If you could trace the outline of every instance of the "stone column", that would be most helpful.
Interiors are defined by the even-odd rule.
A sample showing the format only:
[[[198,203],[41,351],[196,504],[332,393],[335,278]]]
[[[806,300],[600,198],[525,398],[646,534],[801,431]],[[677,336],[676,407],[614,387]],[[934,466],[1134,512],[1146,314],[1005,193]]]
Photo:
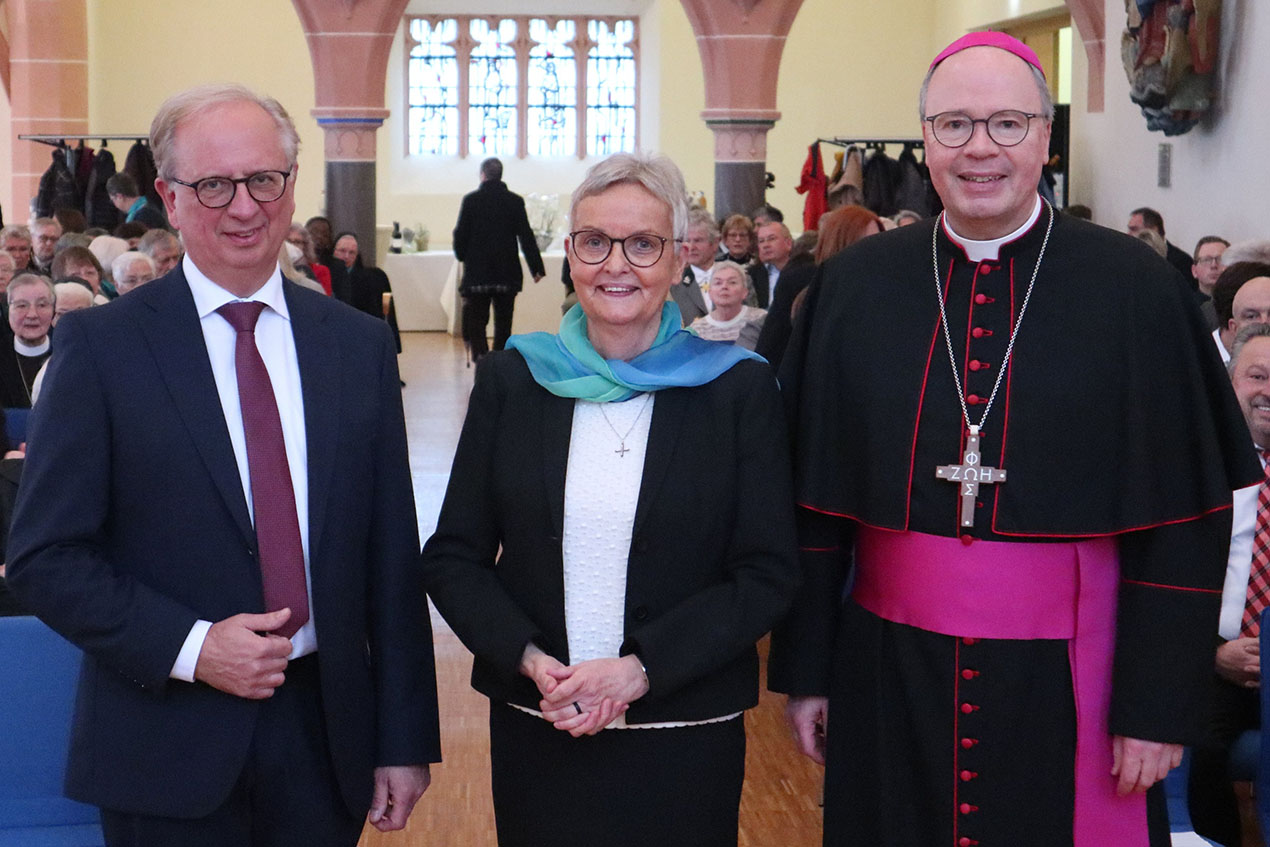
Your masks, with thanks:
[[[40,143],[16,140],[18,134],[56,134],[79,135],[88,133],[87,26],[85,0],[6,0],[3,4],[6,17],[8,61],[6,82],[10,96],[13,140],[12,166],[12,197],[15,208],[5,208],[6,222],[26,224],[30,201],[36,196],[40,176],[49,167],[54,148]]]
[[[312,114],[324,131],[326,212],[336,232],[345,230],[357,233],[364,263],[376,265],[376,133],[389,113],[384,102],[387,63],[392,42],[400,25],[409,0],[292,0],[304,28],[313,64],[316,106]]]
[[[789,29],[803,0],[680,0],[696,35],[706,86],[706,107],[701,116],[715,134],[715,185],[714,214],[717,219],[733,213],[747,214],[765,200],[766,134],[781,116],[776,107],[776,89],[781,56]]]
[[[1105,103],[1105,66],[1106,62],[1105,23],[1106,6],[1101,0],[1066,0],[1072,19],[1073,25],[1083,44],[1088,61],[1087,108],[1088,113],[1100,113],[1104,111]]]

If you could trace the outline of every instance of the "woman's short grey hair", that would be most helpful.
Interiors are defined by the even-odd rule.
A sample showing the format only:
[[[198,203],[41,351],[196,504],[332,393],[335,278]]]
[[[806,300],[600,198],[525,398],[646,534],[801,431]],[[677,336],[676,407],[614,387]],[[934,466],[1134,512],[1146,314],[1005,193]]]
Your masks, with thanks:
[[[1232,344],[1231,357],[1227,365],[1229,371],[1233,376],[1241,351],[1248,342],[1255,338],[1270,338],[1270,324],[1262,323],[1253,323],[1244,326],[1239,330]]]
[[[276,99],[259,94],[244,86],[232,83],[216,83],[194,87],[169,97],[160,107],[150,127],[150,143],[159,176],[167,181],[173,178],[176,157],[175,144],[176,130],[182,122],[204,110],[218,105],[241,102],[253,103],[268,113],[277,125],[281,144],[290,167],[296,163],[299,145],[299,136],[294,124],[286,110]]]
[[[1039,114],[1047,121],[1052,121],[1055,113],[1054,102],[1043,72],[1030,63],[1025,62],[1032,75],[1041,99],[1041,108]],[[926,104],[929,85],[934,72],[941,66],[942,62],[928,70],[922,83],[919,94],[919,117],[924,121],[928,116],[926,112]]]
[[[55,305],[56,299],[56,293],[53,281],[49,278],[40,274],[25,272],[14,277],[8,285],[6,293],[8,302],[12,305],[15,295],[15,291],[19,288],[31,285],[43,285],[47,290]]]
[[[143,261],[149,265],[152,273],[156,273],[157,269],[152,258],[146,254],[139,251],[127,251],[115,257],[111,264],[112,281],[127,275],[128,268],[135,261]]]
[[[592,167],[572,195],[569,219],[576,224],[578,204],[584,199],[598,195],[617,184],[632,184],[640,186],[667,205],[672,213],[674,239],[682,239],[686,231],[688,216],[685,182],[678,166],[664,154],[636,152],[615,154],[601,161]]]
[[[748,287],[748,273],[740,264],[730,260],[722,260],[714,263],[711,279],[715,279],[721,271],[731,270],[736,272],[741,284]]]

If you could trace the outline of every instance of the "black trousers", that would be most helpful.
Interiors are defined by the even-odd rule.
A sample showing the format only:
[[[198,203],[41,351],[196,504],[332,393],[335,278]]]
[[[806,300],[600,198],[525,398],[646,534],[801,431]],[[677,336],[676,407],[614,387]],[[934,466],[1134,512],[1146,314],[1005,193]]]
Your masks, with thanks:
[[[317,655],[311,655],[289,663],[286,682],[261,704],[247,764],[227,799],[206,818],[182,819],[132,814],[108,809],[101,810],[103,832],[108,847],[352,847],[358,842],[365,814],[351,815],[337,786],[327,746],[325,721],[321,707]],[[185,765],[174,761],[172,779],[180,779]]]
[[[1231,847],[1241,843],[1241,827],[1237,803],[1228,769],[1231,746],[1243,731],[1260,727],[1259,690],[1241,688],[1215,675],[1212,680],[1208,736],[1203,743],[1192,748],[1188,788],[1188,806],[1194,830],[1203,837]]]
[[[471,356],[474,362],[489,351],[486,332],[491,303],[494,310],[494,351],[502,350],[511,334],[514,304],[516,291],[503,293],[480,293],[464,295],[462,311],[462,331],[464,340],[468,343]]]

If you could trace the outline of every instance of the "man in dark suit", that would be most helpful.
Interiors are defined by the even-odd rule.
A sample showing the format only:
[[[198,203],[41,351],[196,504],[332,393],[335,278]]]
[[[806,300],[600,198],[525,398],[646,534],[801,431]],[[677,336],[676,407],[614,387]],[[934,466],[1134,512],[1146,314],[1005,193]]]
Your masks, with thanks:
[[[498,158],[488,158],[480,164],[480,187],[464,197],[453,237],[454,254],[464,265],[459,291],[463,299],[463,336],[474,362],[489,351],[485,328],[488,321],[491,303],[494,308],[494,350],[502,350],[511,332],[515,296],[522,289],[523,276],[517,252],[518,241],[535,284],[545,276],[545,269],[526,212],[523,198],[509,190],[502,180],[503,166]]]
[[[789,261],[793,246],[793,239],[787,227],[780,221],[771,221],[759,225],[757,231],[758,256],[759,261],[750,267],[751,286],[755,293],[759,307],[767,309],[772,302],[781,272]]]
[[[1155,232],[1162,238],[1166,238],[1163,218],[1159,212],[1149,207],[1141,207],[1131,212],[1126,229],[1129,234],[1135,236],[1145,228]],[[1166,260],[1177,269],[1186,279],[1192,283],[1192,288],[1197,287],[1191,276],[1193,261],[1191,255],[1171,242],[1166,240]]]
[[[161,107],[150,132],[164,203],[188,250],[180,266],[111,307],[67,314],[31,428],[28,460],[9,546],[9,585],[21,602],[85,651],[67,779],[69,796],[101,807],[109,845],[354,845],[367,818],[381,830],[400,829],[429,780],[428,763],[440,759],[429,620],[418,574],[417,533],[394,348],[385,324],[283,280],[276,261],[294,210],[296,130],[280,104],[237,86],[207,86],[173,96]]]

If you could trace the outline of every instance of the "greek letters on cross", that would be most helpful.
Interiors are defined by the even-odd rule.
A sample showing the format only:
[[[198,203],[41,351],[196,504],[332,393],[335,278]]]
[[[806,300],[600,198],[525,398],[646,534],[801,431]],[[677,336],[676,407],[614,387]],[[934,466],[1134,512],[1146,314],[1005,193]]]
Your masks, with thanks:
[[[975,502],[978,495],[980,484],[992,484],[1006,482],[1006,470],[982,466],[979,444],[980,440],[977,426],[971,426],[967,439],[961,465],[937,466],[936,471],[937,478],[958,483],[961,487],[960,526],[965,527],[973,527],[975,512]]]

